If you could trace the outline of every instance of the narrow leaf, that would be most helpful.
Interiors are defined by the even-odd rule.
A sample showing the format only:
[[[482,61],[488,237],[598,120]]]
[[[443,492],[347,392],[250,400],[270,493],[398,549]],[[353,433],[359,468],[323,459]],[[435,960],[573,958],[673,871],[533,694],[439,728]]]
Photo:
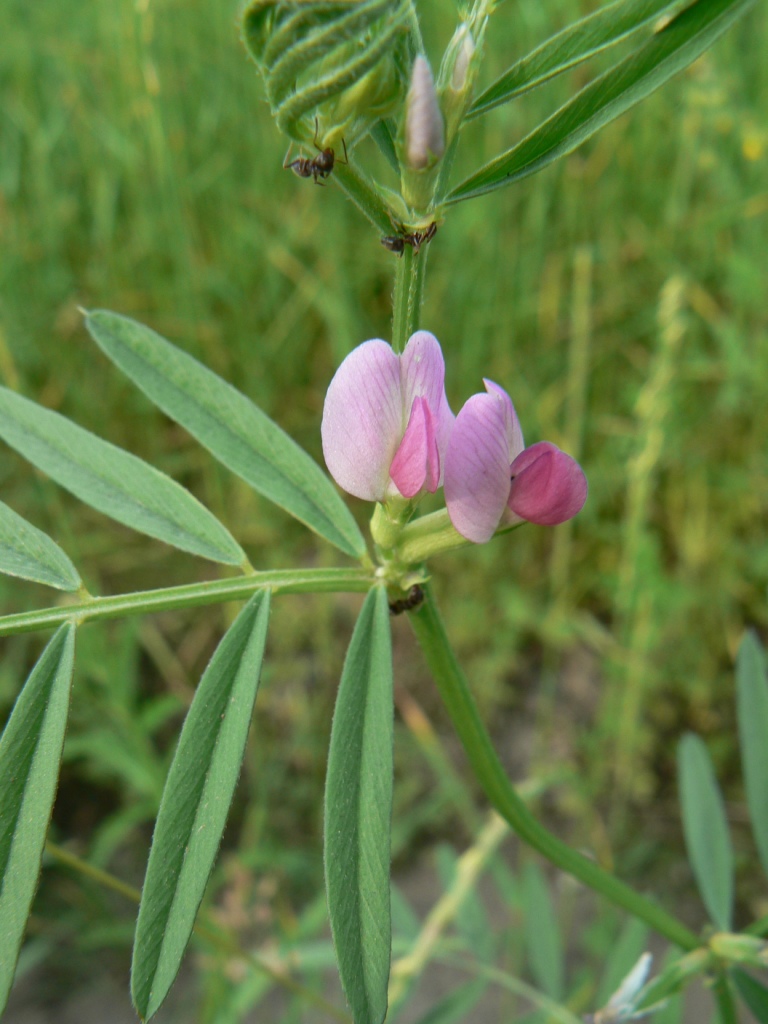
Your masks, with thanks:
[[[525,911],[525,938],[531,970],[537,984],[547,995],[556,1000],[562,999],[564,985],[564,959],[560,932],[545,878],[537,865],[532,863],[527,866],[523,879],[523,895]]]
[[[696,735],[688,734],[681,740],[678,750],[678,779],[686,847],[698,888],[712,921],[723,931],[730,931],[733,897],[733,855],[723,801],[714,773],[710,757],[704,744]]]
[[[768,686],[764,653],[755,634],[749,631],[741,643],[737,658],[736,670],[737,682],[737,705],[741,752],[747,799],[753,831],[763,869],[768,875]]]
[[[194,924],[220,842],[239,773],[258,686],[266,638],[269,610],[269,590],[257,594],[246,606],[221,641],[202,678],[189,711],[167,779],[153,837],[136,928],[131,983],[133,1002],[140,1016],[146,1020],[158,1010],[176,976]]]
[[[74,657],[74,625],[62,625],[45,649],[20,694],[0,740],[0,1015],[5,1007],[39,873],[45,838],[55,794],[69,703]]]
[[[52,539],[21,517],[4,503],[0,502],[0,572],[41,583],[66,591],[76,591],[81,585],[79,574],[68,557]]]
[[[531,89],[620,41],[672,5],[672,0],[619,0],[602,7],[559,32],[513,65],[474,101],[468,114],[471,119]]]
[[[385,589],[376,586],[366,598],[347,653],[334,712],[325,791],[325,871],[330,920],[341,980],[353,1013],[355,1024],[381,1024],[386,1014],[391,947],[389,876],[393,770],[393,710],[391,645],[388,604]]]
[[[622,114],[696,59],[739,17],[754,4],[756,0],[696,0],[641,47],[591,83],[514,147],[493,160],[463,182],[449,194],[447,202],[452,203],[493,191],[541,170],[558,158],[569,153],[607,124]]]
[[[269,499],[349,555],[360,557],[365,551],[365,542],[350,512],[329,479],[312,458],[250,400],[210,370],[148,328],[132,320],[107,311],[93,311],[86,316],[86,327],[104,352],[161,409],[180,424],[228,468]]]
[[[0,436],[34,465],[87,504],[131,528],[181,549],[221,563],[237,565],[245,561],[245,554],[223,525],[187,491],[173,480],[133,455],[101,439],[62,416],[0,386]]]
[[[754,1015],[759,1024],[768,1024],[768,988],[741,969],[734,969],[731,974],[736,987],[743,1001]]]

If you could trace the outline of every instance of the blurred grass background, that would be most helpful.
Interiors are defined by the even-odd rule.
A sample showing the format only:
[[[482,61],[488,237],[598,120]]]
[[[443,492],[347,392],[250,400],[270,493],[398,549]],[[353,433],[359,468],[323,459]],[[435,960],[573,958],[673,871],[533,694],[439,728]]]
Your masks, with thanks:
[[[528,440],[551,439],[581,459],[590,481],[590,501],[576,521],[553,531],[530,527],[491,544],[445,557],[431,567],[457,647],[506,760],[517,776],[556,771],[570,783],[550,799],[563,831],[630,873],[666,863],[661,845],[680,850],[673,782],[675,743],[686,727],[706,737],[739,817],[741,795],[733,718],[733,655],[746,624],[765,629],[768,396],[768,62],[768,18],[761,4],[691,69],[555,167],[512,188],[452,209],[430,248],[424,323],[443,343],[454,410],[490,376],[511,391]],[[184,482],[228,524],[258,567],[335,563],[334,553],[223,471],[110,367],[83,331],[78,307],[107,307],[143,320],[232,381],[321,460],[318,428],[326,385],[342,356],[367,337],[388,337],[394,258],[332,183],[322,190],[282,170],[286,144],[271,123],[256,72],[239,43],[232,4],[203,0],[118,0],[106,5],[5,0],[0,15],[0,377],[9,385],[151,461]],[[229,613],[217,609],[81,630],[73,714],[54,831],[96,861],[137,880],[180,715]],[[219,882],[268,902],[275,920],[285,920],[318,887],[321,792],[332,702],[357,599],[287,598],[276,603],[267,666],[233,831],[241,846],[219,865]],[[2,499],[60,540],[94,592],[115,592],[211,577],[217,571],[105,522],[37,475],[11,453],[1,452]],[[405,623],[396,622],[397,678],[419,705],[398,699],[398,853],[454,827],[472,790],[425,756],[417,706],[442,728],[441,712]],[[584,67],[468,126],[455,180],[519,138],[588,78]],[[594,6],[581,0],[508,1],[491,24],[487,82],[546,35]],[[0,708],[8,708],[40,644],[39,636],[2,641]],[[428,47],[434,66],[455,25],[453,7],[424,4]],[[0,601],[5,611],[46,604],[47,592],[3,580]],[[96,912],[93,895],[68,901],[57,891],[64,931]],[[131,940],[128,918],[111,936],[119,947]],[[384,164],[366,142],[358,153],[373,168]]]

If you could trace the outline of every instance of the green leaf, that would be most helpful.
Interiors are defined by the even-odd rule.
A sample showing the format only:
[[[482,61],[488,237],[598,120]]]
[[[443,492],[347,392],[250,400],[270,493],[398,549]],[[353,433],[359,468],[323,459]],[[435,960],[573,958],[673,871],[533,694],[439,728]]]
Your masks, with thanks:
[[[331,926],[341,980],[357,1024],[381,1024],[386,1014],[391,948],[389,877],[393,773],[393,708],[391,643],[387,594],[382,587],[374,587],[365,600],[346,657],[333,718],[325,792],[325,876]]]
[[[52,539],[21,517],[4,503],[0,502],[0,572],[41,583],[66,591],[77,591],[82,584],[78,572],[68,557]]]
[[[768,1024],[768,988],[741,969],[734,969],[731,973],[736,987],[743,1001],[754,1015],[759,1024]]]
[[[268,590],[254,596],[224,636],[204,673],[187,716],[165,786],[151,847],[136,928],[131,981],[133,1003],[143,1020],[150,1017],[158,1010],[177,974],[217,852],[240,769],[258,685],[267,632],[270,598]]]
[[[476,99],[469,110],[468,117],[473,118],[488,111],[537,86],[618,42],[671,6],[673,0],[619,0],[602,7],[553,36],[526,56],[518,61]]]
[[[764,653],[755,634],[748,631],[740,645],[736,666],[737,688],[737,705],[741,752],[747,799],[753,831],[763,869],[768,875],[768,686]]]
[[[147,327],[125,317],[106,311],[96,311],[86,314],[86,327],[104,352],[162,410],[181,425],[227,467],[270,500],[351,556],[361,557],[365,552],[365,542],[350,512],[329,479],[312,458],[242,393]]]
[[[754,4],[756,0],[695,0],[640,48],[591,83],[514,147],[493,160],[463,182],[448,195],[447,203],[453,203],[493,191],[541,170],[558,158],[569,153],[611,121],[618,117],[696,59],[739,17]]]
[[[55,794],[69,703],[74,657],[74,625],[62,625],[43,652],[20,693],[0,741],[0,1015],[6,1003],[39,873],[45,838]]]
[[[0,386],[0,436],[35,466],[87,504],[131,528],[181,549],[221,563],[239,565],[245,561],[244,552],[221,523],[183,487],[137,457],[99,438],[66,418]]]
[[[707,749],[699,737],[689,733],[684,736],[678,748],[678,780],[682,810],[684,833],[689,857],[698,888],[712,921],[723,931],[730,931],[733,899],[733,855],[723,801]]]
[[[525,938],[531,970],[537,984],[547,995],[556,1000],[561,1000],[564,988],[564,959],[560,932],[545,878],[537,865],[532,863],[527,866],[523,878],[523,897],[525,912]]]

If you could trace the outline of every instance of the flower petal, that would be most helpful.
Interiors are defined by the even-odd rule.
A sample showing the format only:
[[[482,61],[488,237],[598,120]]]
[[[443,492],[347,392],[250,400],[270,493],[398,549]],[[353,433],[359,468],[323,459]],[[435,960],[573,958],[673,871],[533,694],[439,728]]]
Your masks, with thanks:
[[[562,523],[576,515],[585,503],[588,491],[586,478],[578,462],[549,442],[539,442],[526,449],[512,464],[509,474],[513,477],[508,502],[509,508],[517,515],[530,522],[551,526]]]
[[[321,429],[323,452],[328,469],[337,483],[348,493],[369,501],[383,500],[386,494],[391,463],[403,433],[403,399],[401,385],[400,359],[386,342],[375,339],[363,343],[352,351],[341,364],[329,386],[325,401]]]
[[[390,475],[399,492],[406,498],[415,497],[424,487],[433,493],[437,490],[440,471],[440,462],[436,441],[433,421],[427,400],[421,396],[414,400],[407,428],[390,467]]]
[[[484,384],[488,393],[499,397],[504,404],[505,416],[505,425],[509,448],[509,459],[510,463],[522,452],[525,446],[521,427],[511,399],[506,391],[496,383],[488,379],[483,379]]]
[[[401,375],[404,415],[409,415],[415,397],[426,397],[432,414],[441,467],[438,485],[442,482],[442,473],[447,445],[455,420],[446,398],[444,385],[445,367],[443,355],[438,341],[430,332],[418,331],[411,336],[401,357]]]
[[[446,455],[444,489],[449,516],[456,530],[469,540],[479,543],[489,540],[498,526],[508,500],[510,488],[510,462],[507,435],[507,411],[503,402],[496,393],[473,395],[459,412],[449,441]]]

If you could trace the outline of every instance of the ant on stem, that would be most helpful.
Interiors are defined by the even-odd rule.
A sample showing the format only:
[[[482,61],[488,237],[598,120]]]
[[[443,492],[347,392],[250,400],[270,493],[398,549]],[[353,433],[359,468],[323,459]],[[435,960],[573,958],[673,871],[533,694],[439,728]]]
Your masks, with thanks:
[[[336,162],[346,164],[348,163],[346,145],[343,138],[342,143],[344,150],[344,160],[335,157],[334,149],[330,147],[323,149],[318,145],[317,140],[319,128],[317,116],[315,118],[315,133],[313,143],[318,152],[317,156],[311,158],[300,156],[290,162],[284,162],[283,169],[290,169],[298,176],[304,178],[312,177],[316,185],[324,185],[322,179],[329,177],[333,170]],[[290,152],[290,147],[286,158]]]
[[[424,231],[416,231],[390,236],[385,236],[381,238],[381,243],[385,248],[401,257],[404,251],[405,245],[410,245],[414,251],[414,255],[418,255],[421,247],[431,241],[435,235],[437,230],[437,226],[436,222],[432,222]]]

